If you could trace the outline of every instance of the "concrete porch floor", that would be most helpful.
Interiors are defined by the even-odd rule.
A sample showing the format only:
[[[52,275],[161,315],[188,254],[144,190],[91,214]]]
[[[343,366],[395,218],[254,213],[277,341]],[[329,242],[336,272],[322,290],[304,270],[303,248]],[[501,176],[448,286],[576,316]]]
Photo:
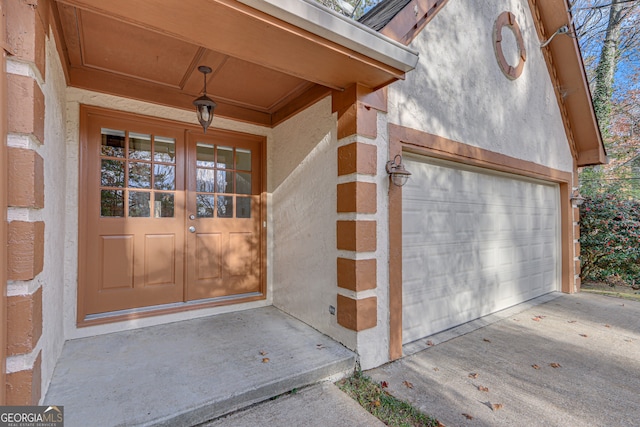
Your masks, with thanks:
[[[65,426],[192,426],[294,389],[326,379],[350,373],[355,367],[355,354],[316,330],[273,307],[255,309],[66,342],[43,404],[64,405]]]

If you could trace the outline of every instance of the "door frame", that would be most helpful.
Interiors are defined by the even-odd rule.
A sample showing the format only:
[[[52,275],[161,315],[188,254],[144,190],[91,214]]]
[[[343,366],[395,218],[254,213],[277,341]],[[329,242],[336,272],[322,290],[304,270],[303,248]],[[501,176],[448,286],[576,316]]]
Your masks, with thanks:
[[[266,192],[267,174],[267,138],[261,135],[223,129],[209,128],[209,132],[243,136],[248,138],[261,140],[262,146],[262,151],[260,159],[261,165],[260,219],[259,268],[260,276],[259,281],[260,295],[242,296],[235,298],[227,297],[219,300],[195,301],[169,304],[165,306],[145,307],[111,315],[107,313],[96,318],[86,319],[87,314],[84,301],[86,296],[82,283],[86,280],[88,267],[84,258],[90,233],[87,232],[87,208],[80,197],[78,205],[78,252],[77,309],[76,324],[78,328],[175,313],[219,306],[223,306],[267,299],[267,287],[266,283],[267,273],[267,196]],[[90,115],[99,115],[113,119],[142,121],[155,125],[169,126],[177,128],[184,132],[184,143],[186,144],[188,133],[197,134],[203,134],[202,127],[187,123],[168,119],[160,118],[81,104],[80,108],[78,182],[78,195],[86,194],[88,190],[88,156],[90,151],[87,145],[90,137],[88,124]],[[184,242],[185,248],[183,252],[186,257],[186,238]],[[186,267],[184,271],[186,287]],[[187,220],[185,215],[185,227]]]

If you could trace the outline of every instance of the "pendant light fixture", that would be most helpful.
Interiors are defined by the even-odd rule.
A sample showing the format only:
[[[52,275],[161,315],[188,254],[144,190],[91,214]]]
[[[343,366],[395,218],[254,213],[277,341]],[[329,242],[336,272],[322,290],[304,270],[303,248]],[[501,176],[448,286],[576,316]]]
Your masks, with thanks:
[[[204,90],[203,95],[194,100],[193,103],[196,107],[198,121],[202,125],[205,135],[207,129],[212,121],[215,109],[217,105],[213,100],[206,96],[206,85],[207,75],[213,71],[209,66],[199,66],[198,69],[204,75]]]

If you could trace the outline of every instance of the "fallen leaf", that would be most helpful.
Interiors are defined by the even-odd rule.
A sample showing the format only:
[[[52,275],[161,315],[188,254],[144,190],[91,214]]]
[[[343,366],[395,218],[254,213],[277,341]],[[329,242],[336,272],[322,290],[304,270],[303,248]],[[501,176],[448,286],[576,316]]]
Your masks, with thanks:
[[[483,338],[483,341],[488,343],[492,343],[491,342],[489,339],[485,338]]]
[[[439,372],[439,368],[435,367],[432,369],[437,372],[438,370]]]
[[[479,391],[488,392],[489,392],[489,389],[486,387],[483,386],[479,386],[477,387]]]
[[[495,411],[499,410],[503,408],[503,404],[499,403],[494,403],[496,404],[491,404],[491,408],[494,412]]]
[[[461,414],[467,419],[470,420],[472,420],[474,417],[468,414],[464,413]]]
[[[612,327],[608,324],[603,325],[608,328],[610,328]]]
[[[259,354],[264,356],[264,355],[268,354],[268,353],[264,351],[260,351]]]
[[[447,427],[439,421],[436,422],[438,423],[437,427]]]
[[[474,379],[478,378],[479,374],[477,373],[471,373],[467,376],[470,378]]]
[[[589,336],[585,334],[578,334],[582,337],[586,337],[585,338]]]
[[[542,316],[538,315],[533,318],[532,319],[532,320],[537,321],[539,321],[545,318],[547,316]]]
[[[430,340],[429,340],[425,343],[429,346],[433,346],[435,344]]]
[[[411,389],[413,388],[413,384],[410,382],[405,380],[404,382],[403,380],[403,383],[406,387]]]
[[[271,360],[268,358],[263,358],[262,361],[262,363],[267,363]]]
[[[549,366],[551,366],[553,368],[558,368],[562,366],[558,363],[552,362],[554,363],[550,363]]]
[[[388,387],[388,383],[387,381],[383,381],[380,383],[382,388],[386,388]]]
[[[381,403],[379,400],[375,400],[377,401],[374,401],[374,405],[377,407],[378,407],[382,404]]]
[[[531,366],[533,367],[533,368],[537,370],[541,368],[536,364],[535,364]]]
[[[569,323],[575,323],[578,321],[574,320],[570,320],[570,321],[567,322]]]

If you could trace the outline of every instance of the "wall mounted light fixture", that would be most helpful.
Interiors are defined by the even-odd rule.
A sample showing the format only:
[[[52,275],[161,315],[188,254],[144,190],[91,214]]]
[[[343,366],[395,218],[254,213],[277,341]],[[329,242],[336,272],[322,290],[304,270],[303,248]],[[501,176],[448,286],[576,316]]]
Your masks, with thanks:
[[[402,156],[399,154],[394,157],[394,160],[389,160],[386,164],[386,172],[388,173],[393,184],[400,187],[404,185],[408,180],[412,173],[408,171],[402,163]]]
[[[192,104],[196,106],[198,120],[202,126],[205,133],[212,121],[215,109],[217,105],[213,100],[206,96],[206,84],[207,74],[211,73],[212,69],[207,66],[199,66],[198,69],[204,75],[204,90],[203,95],[194,100]]]
[[[573,206],[579,206],[583,204],[585,200],[585,198],[581,196],[578,190],[576,188],[571,195],[570,200]]]

